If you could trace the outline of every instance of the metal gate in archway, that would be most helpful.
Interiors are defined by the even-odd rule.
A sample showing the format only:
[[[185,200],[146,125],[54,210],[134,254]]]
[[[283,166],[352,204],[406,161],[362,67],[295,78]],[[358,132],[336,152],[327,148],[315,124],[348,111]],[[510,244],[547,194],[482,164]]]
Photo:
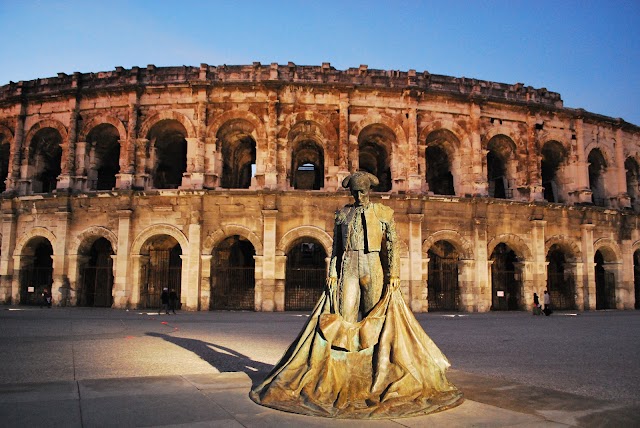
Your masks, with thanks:
[[[212,272],[210,288],[211,292],[210,309],[219,310],[255,310],[255,267],[216,267],[214,272]]]
[[[615,274],[612,272],[608,272],[603,269],[598,269],[599,265],[596,269],[596,310],[612,309],[616,309],[615,286]]]
[[[42,267],[32,266],[20,271],[20,305],[43,305],[43,299],[42,292],[46,289],[51,293],[53,268],[49,267]]]
[[[575,296],[575,283],[573,275],[565,276],[564,272],[547,272],[547,287],[550,296],[552,308],[559,310],[567,310],[576,309]]]
[[[458,275],[458,261],[454,259],[437,258],[437,263],[431,263],[435,256],[431,254],[430,261],[430,265],[428,273],[428,307],[430,312],[443,310],[454,311],[458,309],[459,298]]]
[[[326,278],[326,253],[322,245],[313,238],[301,238],[293,245],[287,254],[285,288],[285,310],[298,311],[305,311],[313,309],[320,298],[325,288]]]
[[[520,295],[521,293],[522,275],[512,270],[492,270],[491,274],[492,284],[492,310],[519,310]]]
[[[78,306],[106,307],[112,307],[113,268],[110,266],[103,267],[89,266],[81,269],[82,287],[78,290],[77,303]]]
[[[180,247],[176,246],[171,250],[151,250],[149,254],[149,262],[142,266],[142,279],[141,304],[146,308],[154,309],[159,308],[161,304],[160,297],[163,288],[174,289],[178,296],[178,308],[180,305],[181,283],[182,267],[180,256]]]

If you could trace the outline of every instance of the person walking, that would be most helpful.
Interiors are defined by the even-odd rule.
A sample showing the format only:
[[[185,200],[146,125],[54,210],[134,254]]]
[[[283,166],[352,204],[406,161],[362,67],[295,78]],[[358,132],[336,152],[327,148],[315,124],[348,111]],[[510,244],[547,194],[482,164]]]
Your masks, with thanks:
[[[169,295],[169,307],[173,314],[176,314],[175,310],[177,306],[178,301],[178,297],[176,291],[173,289],[171,289]]]
[[[544,312],[546,316],[548,316],[552,313],[550,296],[547,289],[546,291],[545,289],[543,298],[544,306]]]
[[[40,306],[42,308],[43,305],[48,306],[46,307],[51,308],[52,304],[52,299],[51,294],[50,294],[48,289],[46,288],[45,288],[42,293],[42,302]]]
[[[160,297],[161,301],[161,308],[158,313],[159,315],[163,309],[167,315],[168,313],[169,315],[169,295],[168,288],[164,287]]]
[[[539,297],[536,292],[533,295],[533,315],[540,315],[542,314],[542,310],[541,310],[539,301]]]

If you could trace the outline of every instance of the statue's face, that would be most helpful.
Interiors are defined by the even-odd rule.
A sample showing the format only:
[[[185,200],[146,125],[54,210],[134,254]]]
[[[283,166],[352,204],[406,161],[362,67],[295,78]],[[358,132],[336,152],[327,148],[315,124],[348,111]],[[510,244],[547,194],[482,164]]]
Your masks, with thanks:
[[[351,194],[353,197],[355,201],[355,205],[357,206],[361,206],[368,205],[369,203],[369,194],[370,190],[368,189],[351,189]]]

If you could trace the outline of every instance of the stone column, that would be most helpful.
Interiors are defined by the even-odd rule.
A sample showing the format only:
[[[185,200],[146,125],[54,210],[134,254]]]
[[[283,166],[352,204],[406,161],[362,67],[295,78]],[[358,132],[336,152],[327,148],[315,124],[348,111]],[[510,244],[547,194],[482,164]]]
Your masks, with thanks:
[[[576,287],[579,286],[583,288],[583,304],[584,310],[595,310],[596,306],[596,292],[595,269],[595,264],[594,260],[595,252],[593,244],[593,232],[596,225],[590,224],[581,224],[581,238],[583,270],[583,280],[581,284],[576,283]]]
[[[72,187],[71,176],[75,171],[75,147],[77,136],[77,124],[79,115],[76,109],[76,100],[74,99],[71,106],[72,110],[69,121],[67,139],[62,144],[61,174],[58,179],[56,190],[68,190]]]
[[[574,277],[575,299],[576,308],[581,311],[588,310],[588,307],[585,306],[587,301],[588,301],[588,297],[585,293],[585,289],[584,284],[586,280],[585,276],[585,272],[584,263],[580,262],[576,262],[572,263],[565,263],[565,272],[567,272]]]
[[[475,280],[476,264],[475,260],[463,259],[458,261],[458,282],[460,297],[459,307],[458,309],[465,312],[478,312],[478,305],[476,293],[476,282]]]
[[[628,239],[623,239],[621,243],[622,257],[621,263],[619,271],[620,275],[620,279],[617,283],[616,295],[618,295],[618,288],[620,289],[621,303],[621,309],[634,309],[635,305],[635,293],[633,247],[633,242]]]
[[[149,263],[149,256],[145,256],[140,254],[133,254],[130,256],[131,260],[131,291],[128,297],[128,301],[126,307],[131,308],[140,308],[140,295],[142,284],[142,272],[141,267]]]
[[[542,184],[541,167],[541,157],[537,151],[532,150],[528,152],[528,164],[527,173],[528,171],[529,197],[529,201],[544,201],[544,188]],[[537,137],[535,128],[536,122],[535,116],[529,115],[527,118],[527,144],[529,148],[538,147]]]
[[[348,93],[340,93],[339,110],[338,161],[338,165],[339,169],[337,178],[338,180],[338,188],[341,186],[342,180],[348,176],[351,170],[350,161],[350,154],[349,119],[349,110],[350,102]]]
[[[486,312],[490,310],[492,302],[492,290],[490,278],[490,264],[487,253],[486,218],[475,218],[473,229],[474,237],[473,241],[474,247],[474,253],[476,254],[475,289],[475,293],[477,297],[477,306],[479,312]]]
[[[16,228],[17,216],[11,211],[3,206],[2,221],[2,242],[0,254],[0,303],[11,303],[12,289],[11,291],[14,270],[11,261],[11,256],[15,248],[16,232]],[[6,201],[7,204],[11,201]]]
[[[537,220],[531,220],[532,226],[531,243],[532,241],[532,257],[530,269],[531,273],[531,289],[525,300],[528,304],[533,301],[533,292],[537,292],[546,288],[547,276],[547,266],[545,248],[545,236],[546,220]]]
[[[617,188],[617,202],[618,208],[631,208],[631,199],[627,192],[626,174],[624,154],[624,142],[623,144],[624,134],[621,128],[617,128],[616,131],[615,154],[617,169],[617,175],[616,180],[618,185]]]
[[[203,254],[199,257],[201,258],[200,267],[201,271],[200,280],[200,310],[209,310],[211,302],[210,303],[211,293],[210,295],[211,287],[211,260],[213,256],[210,254]]]
[[[535,263],[526,261],[522,262],[514,263],[515,271],[521,275],[521,291],[520,300],[518,303],[519,308],[526,311],[532,309],[533,295],[536,289],[535,286],[534,275],[532,271]]]
[[[218,141],[216,137],[206,137],[204,145],[204,157],[205,161],[204,174],[204,187],[211,189],[215,188],[219,186],[219,177],[222,166],[221,156],[219,156],[217,145]]]
[[[71,221],[71,213],[66,211],[60,211],[56,213],[56,236],[55,245],[53,249],[53,281],[51,293],[54,302],[60,302],[62,295],[60,287],[68,280],[67,274],[68,270],[67,246],[67,238],[69,225]]]
[[[263,270],[264,260],[264,256],[260,255],[254,256],[255,268],[255,272],[254,305],[255,311],[267,311],[267,309],[262,309],[268,306],[273,307],[273,293],[270,289],[268,295],[269,296],[269,300],[268,304],[265,304],[265,299],[263,291],[264,288],[263,283],[263,277],[264,275]]]
[[[20,171],[22,147],[24,142],[24,130],[26,111],[26,107],[24,103],[21,106],[14,130],[14,134],[13,143],[10,148],[10,155],[8,169],[8,175],[6,183],[6,191],[9,192],[19,190]]]
[[[408,177],[408,191],[412,193],[420,193],[422,189],[422,185],[423,181],[421,176],[418,171],[418,160],[420,156],[418,149],[418,134],[417,111],[415,106],[410,109],[408,114],[409,130],[409,143],[407,164],[408,163],[407,169]]]
[[[486,154],[482,147],[481,143],[480,126],[479,122],[481,113],[481,108],[478,104],[472,103],[470,106],[470,130],[471,150],[469,160],[471,163],[471,171],[470,171],[473,182],[473,186],[472,191],[474,195],[488,196],[488,186],[487,179],[484,173],[483,165]]]
[[[152,153],[147,156],[149,149],[149,140],[145,139],[135,139],[135,167],[134,186],[138,189],[146,189],[150,183],[150,175],[148,171],[147,163],[154,161],[150,159]]]
[[[132,275],[129,275],[130,245],[131,227],[131,218],[133,210],[117,210],[118,220],[118,229],[117,233],[118,239],[114,263],[113,308],[127,308],[132,298],[132,282],[129,278],[138,276],[138,271],[132,271]]]
[[[267,135],[266,150],[263,160],[265,166],[264,173],[264,188],[274,190],[281,186],[286,189],[286,174],[278,176],[278,168],[286,170],[286,165],[278,165],[278,159],[277,146],[278,142],[276,133],[277,129],[277,105],[279,102],[276,92],[269,92],[269,98],[267,106],[267,116],[266,131]],[[253,182],[251,187],[254,187]]]
[[[199,305],[200,301],[200,265],[201,257],[200,253],[201,235],[201,226],[199,221],[192,221],[188,228],[188,254],[183,257],[183,262],[186,263],[186,269],[183,268],[182,286],[181,295],[181,300],[186,309],[195,311],[200,309]]]
[[[424,218],[424,214],[408,214],[409,222],[409,262],[410,266],[408,270],[409,277],[407,279],[409,283],[409,291],[408,295],[410,302],[410,306],[413,312],[427,312],[428,308],[427,289],[423,271],[422,236],[422,223]]]
[[[592,193],[590,186],[588,172],[588,164],[586,157],[584,142],[584,127],[582,118],[578,118],[575,122],[577,159],[575,177],[575,189],[569,193],[573,195],[574,199],[574,203],[591,203],[592,199]]]
[[[263,246],[262,269],[262,293],[261,311],[283,311],[285,307],[277,305],[280,296],[276,296],[276,291],[278,284],[283,281],[277,279],[276,272],[276,249],[277,245],[276,238],[276,231],[278,210],[272,209],[266,210],[262,210],[263,218]]]

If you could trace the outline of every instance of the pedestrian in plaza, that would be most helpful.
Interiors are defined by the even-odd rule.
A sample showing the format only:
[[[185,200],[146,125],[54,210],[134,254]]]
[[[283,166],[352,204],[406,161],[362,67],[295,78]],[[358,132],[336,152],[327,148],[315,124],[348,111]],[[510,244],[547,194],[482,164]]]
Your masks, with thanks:
[[[536,292],[533,295],[533,315],[540,315],[542,314],[542,310],[539,301],[539,297]]]
[[[544,306],[544,312],[546,316],[549,316],[552,312],[550,295],[549,294],[547,289],[546,291],[545,289],[543,298]]]
[[[40,307],[43,307],[41,306],[45,305],[49,308],[51,308],[52,304],[52,299],[51,294],[50,294],[48,289],[46,288],[45,288],[42,293],[42,302]]]
[[[160,314],[163,309],[167,315],[168,313],[169,315],[169,295],[168,288],[164,287],[160,297],[161,301],[161,308],[158,313]]]
[[[169,304],[170,310],[174,313],[172,314],[176,314],[175,310],[177,306],[178,302],[178,297],[176,292],[175,289],[171,289],[169,295]]]

